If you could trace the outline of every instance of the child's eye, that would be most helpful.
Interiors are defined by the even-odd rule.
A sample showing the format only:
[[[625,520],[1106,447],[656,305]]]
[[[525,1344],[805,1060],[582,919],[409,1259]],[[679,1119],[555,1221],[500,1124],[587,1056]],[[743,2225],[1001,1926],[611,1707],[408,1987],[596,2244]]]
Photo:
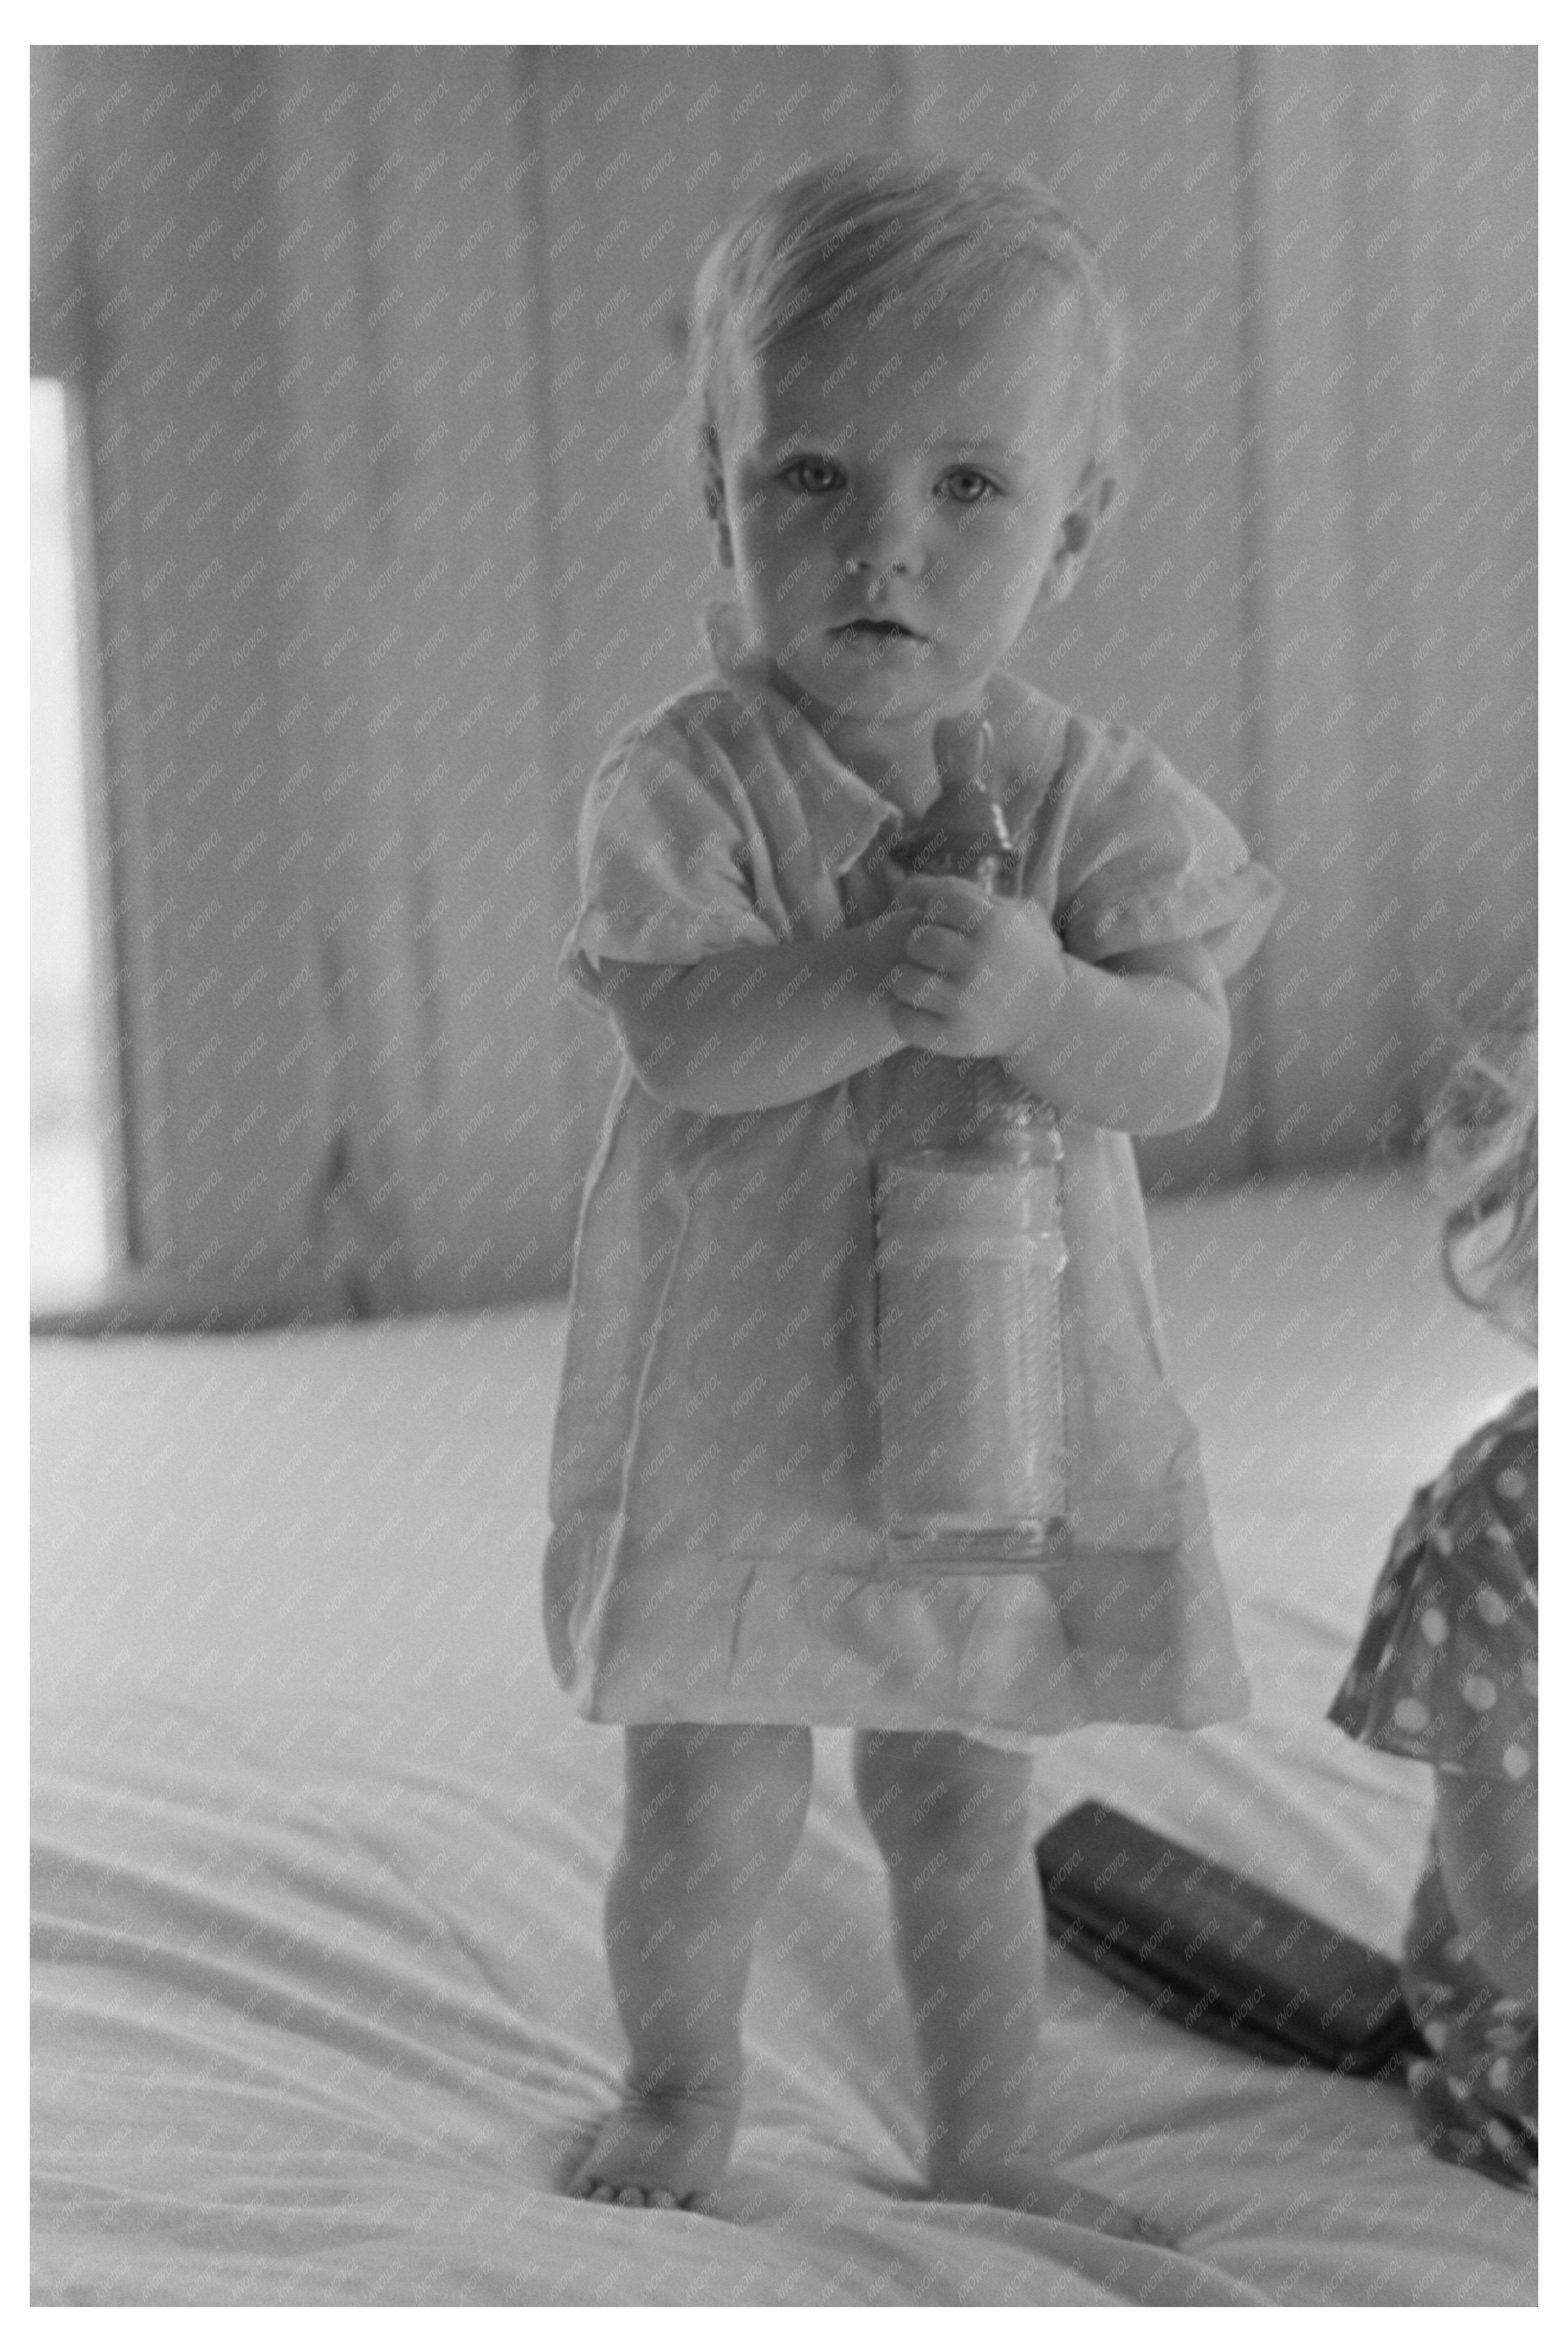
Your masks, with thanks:
[[[989,478],[977,469],[969,467],[955,467],[944,476],[939,487],[955,503],[971,506],[983,502],[986,498],[998,495],[998,486]]]
[[[808,456],[796,459],[781,472],[779,479],[790,488],[812,496],[827,494],[843,487],[844,476],[835,462],[819,457]]]

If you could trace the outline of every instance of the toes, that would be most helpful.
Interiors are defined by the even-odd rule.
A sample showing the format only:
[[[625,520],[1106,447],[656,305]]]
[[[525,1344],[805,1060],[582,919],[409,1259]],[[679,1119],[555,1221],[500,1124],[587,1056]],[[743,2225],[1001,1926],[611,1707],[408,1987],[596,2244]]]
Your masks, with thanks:
[[[735,2121],[732,2103],[716,2110],[715,2101],[692,2098],[640,2101],[608,2119],[586,2152],[579,2158],[569,2192],[591,2202],[660,2210],[696,2210],[721,2174]]]
[[[695,2195],[682,2199],[665,2187],[646,2189],[635,2184],[622,2184],[591,2178],[578,2184],[574,2193],[588,2201],[637,2208],[643,2207],[655,2210],[685,2210],[695,2204]]]

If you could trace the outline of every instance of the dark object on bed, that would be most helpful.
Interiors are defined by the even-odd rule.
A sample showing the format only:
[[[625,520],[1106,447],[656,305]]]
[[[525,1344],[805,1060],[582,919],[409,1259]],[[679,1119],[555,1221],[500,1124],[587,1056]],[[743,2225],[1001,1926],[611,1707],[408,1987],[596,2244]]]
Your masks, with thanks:
[[[1369,2075],[1392,2069],[1405,2050],[1419,2047],[1391,1959],[1222,1864],[1102,1804],[1088,1801],[1063,1816],[1036,1844],[1049,1931],[1061,1945],[1141,1996],[1170,2021],[1280,2063],[1304,2059],[1333,2072]]]

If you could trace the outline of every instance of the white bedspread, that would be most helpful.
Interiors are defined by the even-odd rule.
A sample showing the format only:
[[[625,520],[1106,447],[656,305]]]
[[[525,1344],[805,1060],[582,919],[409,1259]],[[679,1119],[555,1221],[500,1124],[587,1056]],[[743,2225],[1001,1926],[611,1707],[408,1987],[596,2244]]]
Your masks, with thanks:
[[[1053,1957],[1050,2095],[1066,2169],[1134,2203],[1171,2192],[1185,2251],[1167,2256],[1065,2224],[923,2200],[917,2189],[910,2032],[894,1989],[879,1865],[848,1795],[847,1734],[817,1734],[817,1795],[800,1853],[758,1944],[748,2024],[754,2072],[721,2216],[647,2213],[574,2202],[559,2188],[621,2064],[597,1922],[618,1807],[619,1736],[578,1723],[543,1664],[536,1578],[562,1310],[242,1338],[35,1343],[35,2290],[46,2303],[552,2305],[1530,2304],[1535,2298],[1533,2203],[1422,2155],[1402,2092],[1248,2061],[1147,2016],[1083,1964]],[[1036,1774],[1040,1826],[1086,1794],[1104,1795],[1393,1950],[1425,1833],[1426,1774],[1362,1752],[1322,1722],[1398,1510],[1468,1427],[1532,1375],[1530,1363],[1447,1298],[1407,1181],[1280,1186],[1163,1209],[1153,1220],[1173,1347],[1206,1443],[1219,1541],[1256,1693],[1252,1721],[1193,1738],[1108,1727],[1058,1743]]]

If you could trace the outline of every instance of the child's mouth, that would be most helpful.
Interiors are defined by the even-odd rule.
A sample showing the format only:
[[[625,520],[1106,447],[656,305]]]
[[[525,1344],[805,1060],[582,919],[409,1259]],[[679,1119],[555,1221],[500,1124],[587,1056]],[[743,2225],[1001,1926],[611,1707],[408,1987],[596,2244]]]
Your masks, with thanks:
[[[893,619],[862,617],[837,625],[832,634],[840,640],[850,643],[870,644],[902,641],[911,643],[921,642],[915,632],[900,622]]]

